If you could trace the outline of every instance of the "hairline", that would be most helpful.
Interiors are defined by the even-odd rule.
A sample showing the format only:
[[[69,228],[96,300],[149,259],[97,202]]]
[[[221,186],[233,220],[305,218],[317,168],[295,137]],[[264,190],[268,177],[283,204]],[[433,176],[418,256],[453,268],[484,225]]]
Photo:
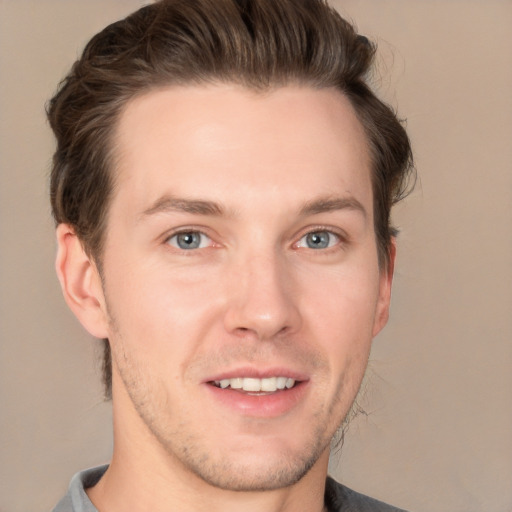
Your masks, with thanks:
[[[118,150],[119,132],[122,119],[131,104],[139,99],[156,92],[164,91],[175,88],[201,88],[214,87],[222,85],[231,85],[242,90],[261,95],[269,94],[286,87],[295,87],[313,90],[331,90],[345,96],[363,130],[368,157],[372,198],[373,229],[375,237],[380,268],[385,269],[389,261],[389,243],[396,233],[394,229],[390,226],[390,236],[386,243],[386,251],[380,246],[376,224],[377,220],[375,205],[375,194],[376,164],[374,160],[376,150],[360,113],[350,94],[341,87],[330,84],[322,85],[301,77],[294,77],[283,80],[275,81],[262,85],[243,80],[227,79],[222,79],[214,77],[206,77],[202,80],[197,79],[170,81],[149,85],[123,97],[121,104],[113,117],[109,133],[104,142],[106,170],[108,177],[109,188],[96,250],[90,247],[87,241],[83,241],[85,250],[93,259],[98,269],[102,274],[103,268],[104,247],[108,233],[109,221],[112,200],[119,182],[119,169],[122,156]]]

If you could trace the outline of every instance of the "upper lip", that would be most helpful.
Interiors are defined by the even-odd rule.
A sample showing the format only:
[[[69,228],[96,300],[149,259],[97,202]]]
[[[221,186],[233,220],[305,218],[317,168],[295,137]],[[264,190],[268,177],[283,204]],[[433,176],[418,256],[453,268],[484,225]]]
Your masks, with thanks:
[[[254,378],[261,379],[273,377],[285,377],[293,379],[296,381],[304,381],[308,380],[308,376],[303,372],[283,367],[260,368],[250,367],[240,367],[220,372],[204,379],[204,383],[236,378]]]

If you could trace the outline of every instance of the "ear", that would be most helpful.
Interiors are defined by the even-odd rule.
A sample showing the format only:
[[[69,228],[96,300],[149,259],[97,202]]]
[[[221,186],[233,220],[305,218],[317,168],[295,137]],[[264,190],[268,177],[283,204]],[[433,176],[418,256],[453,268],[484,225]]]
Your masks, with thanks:
[[[66,302],[80,322],[89,333],[98,338],[108,338],[108,318],[100,275],[94,262],[85,252],[81,242],[75,233],[72,227],[63,223],[58,226],[56,231],[58,248],[56,260],[56,270]]]
[[[379,290],[379,295],[373,329],[373,338],[381,331],[388,321],[389,315],[389,310],[391,298],[391,291],[396,255],[396,238],[392,236],[390,243],[388,265],[380,269]]]

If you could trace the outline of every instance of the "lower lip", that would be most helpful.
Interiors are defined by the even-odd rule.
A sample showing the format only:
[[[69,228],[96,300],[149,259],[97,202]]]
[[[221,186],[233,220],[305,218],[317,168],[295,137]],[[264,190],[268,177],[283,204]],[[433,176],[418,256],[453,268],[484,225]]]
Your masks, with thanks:
[[[223,389],[210,384],[205,384],[208,391],[212,396],[224,406],[227,406],[239,414],[252,417],[269,418],[281,416],[290,411],[301,402],[305,395],[308,387],[308,381],[298,382],[292,389],[281,390],[268,394],[251,394],[227,388]]]

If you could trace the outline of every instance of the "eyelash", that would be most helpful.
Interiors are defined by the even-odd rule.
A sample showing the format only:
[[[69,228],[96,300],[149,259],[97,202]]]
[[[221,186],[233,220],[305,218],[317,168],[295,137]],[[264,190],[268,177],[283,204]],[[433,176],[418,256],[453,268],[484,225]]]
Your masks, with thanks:
[[[339,250],[344,245],[348,242],[348,238],[346,234],[340,230],[325,226],[311,226],[313,227],[308,227],[306,231],[302,233],[298,241],[294,243],[294,247],[298,249],[307,249],[323,253]],[[329,244],[334,236],[335,240],[333,244],[327,247],[314,249],[310,247],[300,247],[298,244],[307,237],[318,233],[327,233],[330,237]]]
[[[170,243],[171,240],[177,238],[181,235],[200,235],[201,237],[205,237],[211,241],[212,241],[211,237],[199,229],[193,228],[184,228],[186,229],[181,229],[170,234],[166,237],[164,241],[167,245],[171,245],[175,249],[182,252],[192,252],[195,250],[208,248],[206,247],[196,247],[185,249],[181,247],[177,244],[175,245]]]
[[[294,244],[298,247],[301,247],[315,250],[328,249],[333,247],[333,237],[334,239],[334,244],[339,241],[339,237],[335,234],[329,231],[323,230],[319,231],[315,231],[309,232],[300,238],[298,243]],[[319,247],[313,247],[308,244],[318,242]],[[322,243],[326,243],[326,247],[321,247]],[[304,241],[305,245],[298,245]],[[328,235],[326,240],[324,234]]]
[[[323,226],[313,226],[315,227],[310,227],[300,235],[298,241],[293,244],[293,248],[298,249],[307,249],[324,253],[339,249],[343,245],[347,243],[348,239],[346,234],[332,228]],[[182,253],[191,253],[201,249],[206,249],[215,245],[211,237],[202,230],[197,228],[191,227],[180,229],[171,233],[165,237],[164,242],[165,244]],[[172,244],[170,241],[180,236],[181,235],[200,235],[201,237],[205,237],[210,241],[210,245],[203,247],[199,246],[186,249],[178,246],[178,243]],[[329,243],[330,245],[333,237],[335,237],[335,242],[327,247],[316,248],[301,246],[298,244],[307,237],[316,234],[320,234],[322,233],[326,233],[330,236]]]

